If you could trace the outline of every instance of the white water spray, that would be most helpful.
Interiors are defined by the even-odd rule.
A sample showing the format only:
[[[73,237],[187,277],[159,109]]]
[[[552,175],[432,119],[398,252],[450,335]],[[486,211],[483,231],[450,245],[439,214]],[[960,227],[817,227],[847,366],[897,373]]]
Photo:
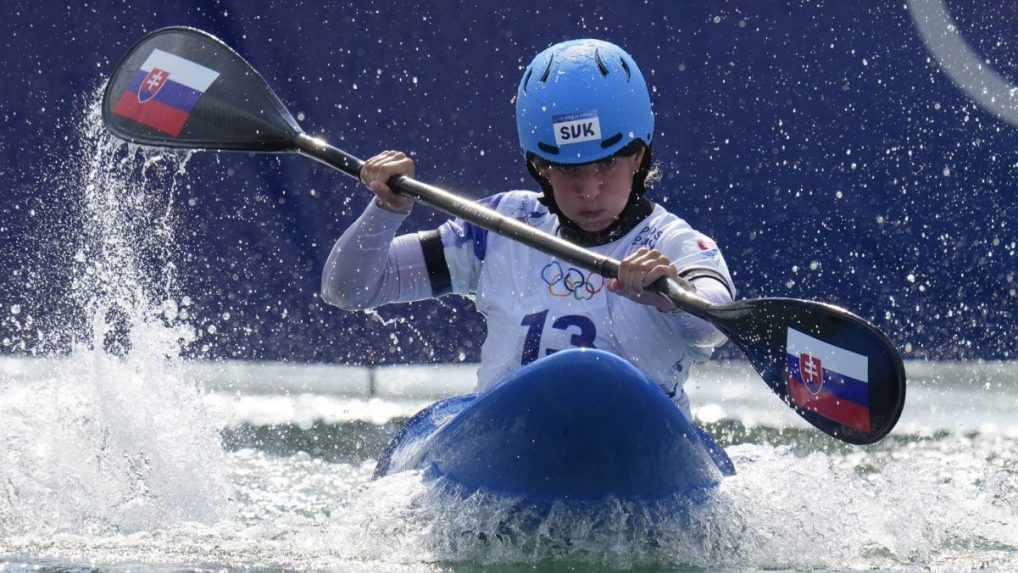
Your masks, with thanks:
[[[0,536],[44,532],[126,532],[159,529],[189,521],[210,522],[229,514],[225,461],[217,429],[208,417],[198,389],[180,373],[181,346],[195,340],[195,332],[174,310],[177,297],[174,260],[174,195],[187,163],[188,155],[152,155],[111,138],[102,126],[98,93],[89,104],[80,133],[79,154],[58,168],[68,172],[54,178],[78,187],[77,224],[64,229],[67,241],[77,244],[69,261],[61,261],[74,269],[69,290],[76,315],[65,317],[63,327],[74,341],[72,353],[31,384],[7,382],[6,400],[0,406],[0,442],[6,447],[0,470]]]

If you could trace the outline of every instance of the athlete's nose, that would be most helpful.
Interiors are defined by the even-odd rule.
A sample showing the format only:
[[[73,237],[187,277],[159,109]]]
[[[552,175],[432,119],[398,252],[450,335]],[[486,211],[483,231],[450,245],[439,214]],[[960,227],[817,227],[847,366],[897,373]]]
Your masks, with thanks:
[[[577,183],[577,189],[582,198],[587,199],[594,199],[600,195],[604,182],[604,177],[596,172],[585,174]]]

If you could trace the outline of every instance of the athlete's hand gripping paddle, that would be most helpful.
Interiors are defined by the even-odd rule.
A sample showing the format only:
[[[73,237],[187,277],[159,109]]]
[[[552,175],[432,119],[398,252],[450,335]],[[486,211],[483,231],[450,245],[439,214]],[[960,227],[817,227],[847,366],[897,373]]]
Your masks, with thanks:
[[[153,31],[132,47],[116,68],[103,97],[103,121],[115,136],[145,146],[194,149],[300,153],[357,178],[363,161],[304,132],[264,80],[243,58],[215,37],[193,28],[175,27]],[[783,298],[743,300],[717,306],[683,289],[673,280],[659,280],[649,287],[670,298],[679,308],[713,323],[742,350],[771,389],[808,422],[835,438],[854,444],[876,443],[895,426],[904,405],[906,383],[902,359],[887,337],[869,323],[842,308],[816,302]],[[390,187],[423,203],[608,278],[617,277],[619,262],[575,245],[441,189],[401,175],[389,181]]]

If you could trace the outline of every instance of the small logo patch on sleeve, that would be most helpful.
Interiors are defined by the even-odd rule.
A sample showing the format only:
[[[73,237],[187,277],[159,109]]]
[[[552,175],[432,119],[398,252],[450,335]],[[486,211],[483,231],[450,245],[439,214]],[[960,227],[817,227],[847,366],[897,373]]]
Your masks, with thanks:
[[[703,251],[712,250],[717,248],[716,244],[713,240],[708,237],[702,235],[697,239],[697,244],[700,250]]]

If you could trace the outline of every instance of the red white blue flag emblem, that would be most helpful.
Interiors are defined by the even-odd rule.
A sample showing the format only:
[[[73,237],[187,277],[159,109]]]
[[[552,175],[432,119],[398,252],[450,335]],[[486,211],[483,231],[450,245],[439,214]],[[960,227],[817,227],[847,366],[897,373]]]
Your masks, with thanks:
[[[815,395],[819,393],[823,385],[823,368],[822,361],[817,357],[804,353],[799,355],[799,369],[802,381],[810,392]]]
[[[135,74],[127,87],[112,108],[113,114],[128,118],[172,136],[179,136],[198,101],[220,74],[216,71],[192,61],[159,49],[154,49]]]
[[[159,68],[153,68],[142,81],[137,91],[138,99],[139,103],[144,103],[152,99],[162,88],[166,83],[170,73]]]
[[[788,394],[793,405],[802,409],[812,411],[825,418],[862,432],[871,432],[870,399],[868,380],[868,357],[817,339],[790,327],[787,333],[787,344]]]

